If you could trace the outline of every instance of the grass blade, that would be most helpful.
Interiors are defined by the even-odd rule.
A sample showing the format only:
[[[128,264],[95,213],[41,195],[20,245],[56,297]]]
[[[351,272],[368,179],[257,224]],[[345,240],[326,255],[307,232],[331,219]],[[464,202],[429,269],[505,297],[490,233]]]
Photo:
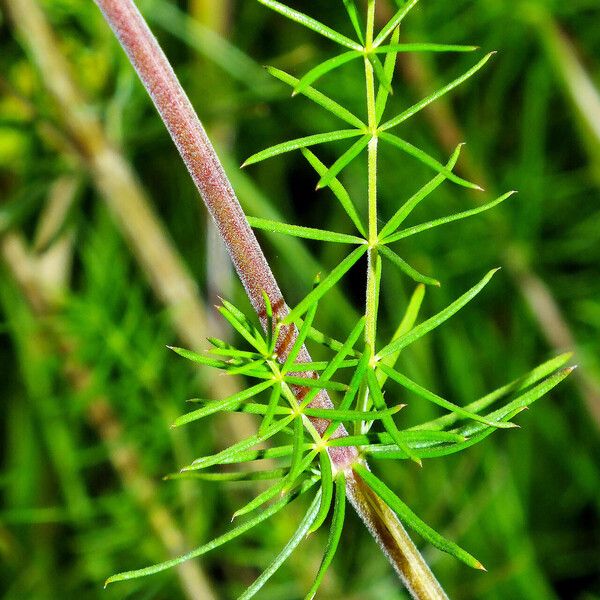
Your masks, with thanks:
[[[379,252],[393,264],[402,272],[418,283],[440,287],[440,282],[433,278],[423,275],[405,261],[393,251],[385,246],[381,245],[379,248]]]
[[[321,189],[330,185],[331,181],[366,148],[371,138],[370,136],[365,135],[358,140],[346,151],[340,156],[320,179],[316,187],[317,190]]]
[[[287,495],[252,519],[234,528],[228,532],[218,537],[204,545],[182,556],[145,568],[121,573],[108,578],[105,583],[105,587],[112,583],[134,579],[154,574],[174,567],[188,560],[199,557],[214,549],[223,545],[241,535],[272,516],[278,512],[300,495],[306,492],[315,483],[309,479],[301,489]]]
[[[328,242],[351,244],[364,244],[365,240],[356,236],[308,227],[292,225],[255,217],[248,217],[249,224],[254,228],[296,237],[321,241]]]
[[[312,135],[285,142],[268,148],[253,155],[244,162],[243,167],[260,162],[269,158],[299,149],[315,145],[356,137],[363,135],[363,130],[351,129],[349,130],[342,130]]]
[[[487,273],[485,277],[458,299],[441,311],[414,328],[409,332],[393,341],[378,352],[378,358],[383,358],[406,347],[440,325],[447,320],[462,308],[476,296],[487,284],[499,269],[494,269]]]
[[[302,316],[314,302],[318,300],[326,294],[350,269],[367,252],[367,245],[362,245],[345,258],[340,264],[336,266],[326,278],[299,303],[286,317],[283,321],[284,325],[293,323],[295,319]]]
[[[380,231],[380,239],[384,240],[394,232],[419,204],[442,184],[446,179],[445,175],[438,173],[432,180],[422,187],[410,198],[401,206],[387,223]],[[457,163],[462,146],[460,143],[455,150],[446,166],[447,170],[451,171]]]
[[[299,79],[298,82],[294,88],[292,96],[303,92],[310,86],[323,76],[351,61],[362,56],[362,52],[352,50],[336,56],[323,62],[316,66]]]
[[[295,533],[292,536],[281,552],[269,566],[237,600],[248,600],[256,595],[270,578],[281,566],[306,536],[316,516],[319,506],[320,492],[315,497],[308,510]],[[259,0],[264,2],[266,0]]]
[[[388,121],[381,126],[382,131],[392,128],[405,121],[424,108],[449,92],[461,84],[468,79],[483,67],[495,53],[491,52],[482,59],[473,67],[463,74],[448,84],[409,108],[397,116]]]
[[[396,29],[411,9],[417,4],[418,0],[409,0],[403,7],[399,9],[383,28],[373,42],[373,48],[376,48],[381,45],[394,29]]]
[[[468,181],[454,174],[438,161],[422,150],[410,143],[397,136],[382,131],[379,135],[380,138],[418,160],[427,166],[444,175],[446,179],[464,187],[481,191],[483,189],[478,185]]]
[[[485,570],[482,564],[470,554],[452,541],[446,539],[423,521],[390,489],[379,479],[362,465],[356,464],[353,469],[381,499],[385,501],[404,523],[415,531],[431,544],[475,569]]]
[[[338,179],[334,177],[328,184],[330,188],[362,236],[366,238],[367,236],[366,230],[348,193],[344,187]],[[319,160],[314,153],[304,147],[301,152],[315,170],[322,178],[328,171],[326,165]]]
[[[315,596],[330,565],[336,553],[344,526],[346,501],[346,484],[345,477],[343,472],[339,472],[336,476],[336,485],[335,502],[332,522],[329,537],[324,556],[314,582],[304,600],[312,600]]]
[[[493,208],[515,194],[515,191],[511,191],[490,202],[476,208],[465,211],[452,215],[427,222],[401,231],[394,235],[392,235],[381,242],[383,243],[392,243],[418,233],[443,225],[479,214]]]
[[[275,0],[257,0],[262,4],[290,19],[341,45],[349,48],[353,50],[361,51],[362,47],[357,43],[316,20],[279,2]]]
[[[360,119],[338,103],[321,92],[307,85],[303,89],[296,91],[299,85],[300,80],[281,70],[271,67],[266,68],[270,74],[285,83],[291,86],[294,90],[294,94],[301,93],[314,102],[330,112],[339,118],[356,127],[364,130],[366,126]]]

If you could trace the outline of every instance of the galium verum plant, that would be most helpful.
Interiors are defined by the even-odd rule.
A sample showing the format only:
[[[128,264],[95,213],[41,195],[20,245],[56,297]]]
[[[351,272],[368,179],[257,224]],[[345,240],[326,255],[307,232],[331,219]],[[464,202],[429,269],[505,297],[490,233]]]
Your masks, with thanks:
[[[453,170],[460,157],[459,145],[445,165],[395,133],[401,124],[481,70],[492,54],[485,55],[467,72],[396,116],[386,117],[398,52],[474,52],[475,47],[427,43],[399,44],[399,26],[418,0],[406,1],[380,31],[375,30],[375,0],[368,0],[364,25],[354,0],[342,0],[356,36],[354,40],[275,0],[258,0],[261,4],[331,40],[344,50],[298,78],[279,69],[268,68],[272,75],[344,122],[344,128],[281,143],[249,157],[246,166],[298,149],[318,175],[317,188],[329,188],[357,230],[352,235],[284,223],[244,215],[202,127],[163,54],[131,0],[96,0],[150,93],[219,228],[262,326],[226,300],[218,310],[245,342],[241,347],[214,338],[206,355],[175,347],[175,352],[199,364],[255,381],[251,386],[221,401],[195,400],[200,406],[176,420],[176,427],[222,412],[247,412],[261,417],[257,433],[214,455],[201,457],[171,477],[217,482],[236,481],[269,481],[273,482],[233,515],[245,519],[221,536],[177,559],[110,577],[108,583],[154,574],[217,548],[275,515],[300,496],[313,495],[306,513],[293,536],[272,563],[239,598],[253,598],[306,536],[329,523],[329,537],[320,568],[306,598],[314,597],[337,550],[344,526],[346,500],[350,500],[415,599],[447,597],[402,526],[406,525],[426,541],[477,570],[484,567],[471,554],[427,525],[370,468],[366,460],[400,459],[417,462],[458,452],[480,442],[496,430],[514,427],[513,418],[565,378],[572,369],[563,368],[569,357],[568,353],[549,360],[518,379],[462,407],[426,389],[402,373],[396,366],[400,352],[447,320],[478,295],[494,275],[495,269],[446,308],[417,324],[426,286],[439,286],[439,282],[408,264],[393,248],[396,242],[430,229],[476,215],[496,206],[513,195],[511,191],[480,207],[409,227],[403,224],[415,208],[445,182],[477,190],[479,186],[456,175]],[[288,309],[248,222],[253,228],[324,242],[344,244],[353,248],[292,310]],[[383,226],[379,226],[377,167],[380,144],[386,144],[433,170],[433,178],[406,200]],[[366,309],[347,337],[320,331],[313,326],[320,300],[366,255]],[[376,336],[381,278],[389,270],[409,277],[418,283],[391,341],[381,344]],[[357,115],[313,87],[322,77],[330,76],[349,61],[363,61],[366,115]],[[440,417],[409,429],[400,426],[403,404],[396,402],[398,387],[385,394],[390,382],[406,390],[410,399],[431,402],[445,411]],[[338,177],[342,170],[365,152],[368,164],[366,221]],[[330,166],[324,164],[313,150],[321,144],[349,139],[349,148]],[[313,362],[304,344],[322,345],[331,353],[328,360]],[[245,465],[269,459],[269,469],[244,469]],[[271,443],[266,449],[256,449],[263,442]]]

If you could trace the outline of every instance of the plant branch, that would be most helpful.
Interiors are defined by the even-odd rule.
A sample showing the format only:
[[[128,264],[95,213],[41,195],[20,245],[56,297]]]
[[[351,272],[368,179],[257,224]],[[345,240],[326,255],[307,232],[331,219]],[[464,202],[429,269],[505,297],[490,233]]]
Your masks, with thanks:
[[[219,160],[201,124],[168,61],[132,0],[95,0],[131,61],[165,123],[202,197],[219,230],[250,300],[261,321],[266,325],[266,313],[262,292],[267,293],[276,316],[281,319],[287,314],[288,310],[280,290],[261,249],[249,225]],[[430,599],[445,598],[444,593],[414,582],[435,580],[432,576],[426,577],[423,560],[406,534],[392,511],[385,515],[373,509],[374,498],[352,477],[351,466],[357,459],[356,448],[328,448],[335,468],[345,470],[349,475],[348,494],[357,511],[396,569],[402,576],[416,598]],[[289,327],[278,340],[277,352],[283,359],[297,336],[296,328]],[[310,406],[328,408],[333,405],[325,392],[321,392]],[[304,347],[297,358],[299,362],[311,361],[308,353]],[[314,424],[319,433],[323,432],[328,423],[316,420]],[[293,390],[297,395],[307,393],[301,387]],[[341,427],[335,435],[346,435],[346,431]]]

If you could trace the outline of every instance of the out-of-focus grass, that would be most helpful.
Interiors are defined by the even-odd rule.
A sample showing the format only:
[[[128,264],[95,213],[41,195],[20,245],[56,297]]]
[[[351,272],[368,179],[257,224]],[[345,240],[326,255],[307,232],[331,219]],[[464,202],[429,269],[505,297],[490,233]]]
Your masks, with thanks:
[[[476,44],[499,53],[488,68],[437,110],[417,119],[403,134],[443,160],[456,136],[469,142],[462,168],[478,175],[490,191],[517,188],[521,194],[486,216],[410,239],[402,249],[409,261],[429,273],[445,273],[442,290],[429,292],[425,309],[432,312],[460,293],[474,277],[496,264],[507,267],[476,304],[400,359],[407,373],[462,404],[555,353],[558,345],[574,342],[582,373],[520,418],[523,430],[503,432],[463,455],[427,462],[423,470],[386,462],[387,478],[418,513],[481,558],[490,573],[475,575],[436,551],[425,551],[452,598],[588,599],[599,593],[600,473],[597,406],[600,401],[600,196],[598,120],[593,101],[600,82],[600,11],[595,1],[464,1],[423,3],[403,27],[406,40]],[[171,314],[158,299],[73,149],[65,147],[62,121],[30,58],[13,36],[14,29],[3,10],[0,42],[0,244],[19,234],[31,243],[53,183],[66,174],[82,181],[78,194],[50,245],[72,236],[72,268],[58,264],[68,283],[58,293],[45,291],[53,308],[42,312],[25,300],[45,277],[61,280],[50,263],[29,275],[35,285],[19,288],[6,255],[0,277],[0,367],[3,401],[0,524],[0,586],[6,598],[106,597],[185,598],[183,579],[173,572],[101,591],[105,576],[167,558],[167,550],[151,521],[156,503],[167,509],[189,544],[199,544],[225,529],[230,516],[247,497],[243,487],[160,482],[160,476],[236,436],[235,424],[218,420],[173,432],[168,426],[198,388],[218,390],[219,381],[204,381],[164,348],[176,338]],[[178,10],[166,0],[140,2],[220,150],[244,206],[253,215],[270,218],[281,212],[291,221],[345,232],[348,225],[325,192],[314,193],[315,180],[301,156],[290,155],[240,172],[236,166],[259,148],[334,126],[322,112],[269,80],[259,65],[266,62],[299,73],[329,53],[330,45],[248,1],[195,1]],[[64,0],[42,3],[75,78],[115,145],[123,149],[201,290],[215,279],[206,243],[207,217],[167,135],[93,3]],[[353,523],[322,591],[322,598],[405,598],[395,578],[359,522]],[[298,516],[291,511],[241,541],[200,562],[217,597],[232,598],[271,558],[293,530]],[[338,261],[338,247],[296,246],[287,239],[264,236],[265,249],[291,303],[304,296],[316,272]],[[418,98],[424,90],[463,71],[472,57],[400,63],[406,83],[391,101],[396,109]],[[382,210],[389,214],[429,175],[416,164],[383,152],[381,167]],[[277,575],[263,594],[270,599],[301,597],[318,565],[317,550],[325,541],[317,537]],[[350,284],[326,303],[318,327],[344,337],[363,295]],[[473,206],[480,199],[450,186],[441,188],[416,217],[430,217]],[[155,504],[143,504],[136,484],[114,465],[115,450],[123,443],[136,450],[134,471],[155,482]],[[321,85],[358,113],[363,110],[356,72],[351,65]],[[389,334],[412,287],[395,280],[385,288],[383,309]],[[101,396],[108,401],[120,426],[117,442],[108,439],[89,412]],[[297,2],[293,5],[348,31],[335,3]],[[344,174],[344,182],[363,207],[365,165],[358,161]],[[412,400],[410,410],[421,418],[432,408]],[[74,389],[73,368],[86,372],[85,384]],[[560,311],[559,319],[543,301],[550,297]],[[330,162],[336,150],[323,147],[322,159]],[[26,284],[28,261],[18,262]],[[202,297],[210,308],[216,290]],[[218,27],[219,40],[202,27]],[[236,283],[233,294],[240,301],[243,294]]]

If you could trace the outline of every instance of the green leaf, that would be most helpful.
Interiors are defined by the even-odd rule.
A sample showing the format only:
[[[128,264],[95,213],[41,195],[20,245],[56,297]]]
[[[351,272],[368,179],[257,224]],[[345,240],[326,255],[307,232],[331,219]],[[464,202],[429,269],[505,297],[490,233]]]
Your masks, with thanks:
[[[324,556],[314,582],[304,600],[312,600],[315,596],[334,557],[337,550],[343,529],[345,517],[346,497],[346,480],[343,472],[336,473],[336,489],[334,510],[330,532]]]
[[[388,377],[402,386],[406,389],[431,402],[454,413],[458,416],[480,422],[490,427],[503,428],[510,428],[515,426],[511,423],[506,423],[495,421],[491,421],[479,415],[448,401],[434,393],[419,385],[401,373],[383,363],[379,363],[378,366]]]
[[[363,33],[361,20],[354,0],[343,0],[344,5],[349,16],[351,22],[359,40],[364,45],[364,37]]]
[[[281,81],[289,85],[294,89],[294,93],[301,93],[314,102],[327,110],[339,118],[360,129],[364,130],[366,126],[363,121],[341,105],[317,90],[307,85],[298,91],[300,80],[281,70],[271,67],[266,67],[269,73]]]
[[[387,416],[382,418],[382,423],[386,430],[392,438],[395,443],[414,461],[421,465],[421,460],[416,456],[408,446],[400,434],[396,425],[391,417]],[[380,387],[379,386],[374,370],[370,369],[367,372],[367,380],[368,388],[372,398],[374,406],[380,410],[386,410],[387,406]]]
[[[229,464],[237,464],[247,462],[280,458],[290,456],[293,450],[292,444],[265,449],[251,450],[243,450],[231,455],[230,457],[221,461],[220,464],[224,465]],[[304,450],[308,450],[312,448],[314,444],[305,444]]]
[[[268,403],[264,417],[259,428],[259,434],[263,434],[270,426],[276,413],[281,395],[282,387],[281,382],[277,381],[275,384],[271,392],[270,398]]]
[[[300,377],[298,376],[287,375],[283,378],[285,382],[295,386],[316,388],[337,391],[346,391],[348,386],[342,382],[329,381],[323,377],[319,378]]]
[[[383,28],[373,42],[372,47],[376,48],[381,45],[394,29],[396,29],[408,13],[416,4],[419,0],[409,0],[403,7],[399,9]]]
[[[256,434],[247,438],[212,456],[198,458],[190,465],[182,469],[182,471],[200,470],[218,464],[230,464],[236,461],[237,456],[254,446],[259,444],[265,441],[289,425],[293,419],[293,416],[289,416],[275,423],[271,426],[262,434]]]
[[[223,306],[216,307],[218,311],[242,337],[263,356],[268,350],[261,334],[254,325],[250,323],[243,314],[239,313],[236,308],[227,301],[223,300]]]
[[[330,380],[340,367],[345,357],[351,352],[353,347],[363,330],[366,322],[366,320],[363,316],[356,324],[346,340],[323,372],[320,377],[321,382]],[[301,403],[301,408],[308,406],[316,397],[319,390],[315,389],[308,393]]]
[[[163,479],[169,480],[192,479],[210,482],[229,482],[252,481],[264,481],[283,478],[287,472],[287,469],[281,468],[263,471],[246,471],[236,472],[212,473],[199,471],[170,474]]]
[[[282,479],[262,492],[245,505],[236,511],[233,515],[231,520],[233,521],[238,518],[254,511],[268,502],[279,494],[285,490],[287,482],[286,479]]]
[[[330,242],[350,244],[362,244],[366,241],[356,236],[324,230],[294,225],[253,217],[248,217],[249,224],[254,228],[297,237],[316,240],[326,242]]]
[[[344,187],[338,179],[334,177],[329,183],[330,188],[356,227],[363,237],[367,237],[366,230],[348,193]],[[322,178],[329,169],[309,150],[305,148],[301,150],[304,156],[315,170]]]
[[[403,403],[390,408],[385,409],[378,411],[370,411],[350,410],[326,409],[310,408],[304,409],[303,413],[310,417],[324,419],[331,419],[338,422],[349,421],[361,421],[359,420],[369,421],[380,420],[391,416],[395,414],[405,407]]]
[[[369,369],[370,349],[367,347],[364,352],[351,379],[349,386],[338,408],[338,410],[344,411],[349,409],[353,402],[364,379],[368,367]],[[327,428],[322,437],[328,440],[331,435],[336,431],[340,423],[339,421],[332,421]]]
[[[390,89],[380,85],[377,93],[376,102],[376,121],[378,125],[385,111],[385,110],[390,93]],[[383,68],[386,80],[390,82],[393,80],[397,58],[397,53],[390,53],[386,55]],[[399,29],[397,26],[392,35],[392,44],[397,44],[399,37]]]
[[[416,288],[412,295],[402,319],[397,329],[392,338],[392,340],[397,338],[409,332],[414,327],[425,295],[425,289],[424,285],[420,284]],[[393,368],[399,358],[400,350],[382,359],[381,363]],[[382,388],[388,376],[380,369],[377,373],[378,382]]]
[[[350,129],[317,134],[289,141],[273,146],[255,154],[246,160],[242,167],[257,163],[264,160],[281,154],[319,144],[326,143],[356,137],[363,135],[363,131],[356,129]]]
[[[525,375],[491,392],[464,407],[471,412],[478,413],[482,411],[501,398],[511,393],[524,390],[535,383],[546,377],[567,363],[572,357],[573,353],[565,353],[553,358],[540,365]],[[436,429],[442,429],[452,425],[458,420],[458,416],[453,414],[448,414],[419,426],[419,428]]]
[[[515,194],[514,190],[501,196],[490,202],[476,208],[421,224],[401,231],[382,240],[384,244],[392,243],[410,236],[433,228],[476,215],[493,208]]]
[[[216,368],[222,369],[228,367],[227,363],[216,359],[205,357],[201,355],[186,349],[170,346],[166,347],[179,355],[191,361],[201,365]]]
[[[253,518],[202,546],[182,556],[152,566],[137,570],[125,572],[115,575],[107,579],[105,583],[105,587],[112,583],[134,579],[154,574],[176,566],[188,560],[199,557],[216,548],[223,545],[248,531],[257,525],[274,515],[299,496],[304,493],[314,485],[314,481],[308,480],[300,489],[292,493],[288,494]]]
[[[439,281],[430,277],[423,275],[406,262],[392,250],[382,245],[378,249],[380,253],[409,277],[418,283],[422,283],[428,285],[432,285],[438,287],[441,285]]]
[[[455,432],[420,430],[405,430],[399,432],[400,436],[412,449],[418,450],[418,449],[442,443],[448,443],[465,442],[465,437]],[[391,435],[385,431],[380,433],[371,433],[342,437],[328,440],[328,447],[336,447],[359,446],[372,452],[379,448],[395,448],[397,452],[401,452],[398,446],[394,445],[394,441]],[[407,454],[402,451],[401,458],[408,458]]]
[[[465,73],[437,91],[420,101],[392,119],[381,125],[380,130],[386,130],[392,128],[405,121],[424,108],[449,92],[461,84],[468,79],[483,67],[495,52],[491,52]]]
[[[271,564],[237,600],[248,600],[256,595],[270,578],[280,567],[306,536],[317,514],[319,506],[320,494],[319,492],[313,501],[295,533],[292,536],[281,552]],[[265,3],[268,0],[258,0]]]
[[[376,53],[400,53],[423,52],[471,52],[477,50],[478,46],[440,44],[432,43],[405,43],[401,44],[395,43],[389,44],[391,45],[380,46],[373,50]]]
[[[488,415],[488,418],[496,420],[510,420],[561,382],[573,371],[574,367],[560,371],[525,393],[520,395],[504,407]],[[459,429],[458,433],[467,439],[463,442],[424,450],[423,455],[427,458],[441,457],[456,453],[466,449],[480,442],[497,430],[480,424],[471,424]]]
[[[362,57],[362,52],[352,50],[339,55],[335,56],[317,65],[300,78],[293,91],[293,95],[304,92],[305,90],[324,75],[340,67],[357,58]]]
[[[289,479],[292,483],[300,473],[299,470],[301,465],[303,453],[304,431],[304,427],[302,417],[298,415],[294,419],[293,449],[290,467]]]
[[[462,308],[476,296],[487,284],[499,269],[494,269],[487,273],[485,277],[477,284],[463,295],[447,307],[435,315],[414,328],[409,332],[393,341],[378,352],[378,358],[380,359],[404,348],[439,326],[447,320]]]
[[[404,523],[415,531],[431,544],[475,569],[485,570],[482,564],[470,554],[455,543],[448,540],[441,535],[424,522],[390,489],[379,479],[362,465],[358,463],[354,465],[354,470],[377,495],[393,510]]]
[[[381,87],[382,87],[387,91],[389,95],[393,95],[393,90],[391,85],[393,77],[393,73],[389,74],[385,71],[384,67],[379,58],[376,54],[368,54],[367,57],[373,68],[376,77]]]
[[[274,381],[266,381],[235,394],[225,399],[212,402],[208,405],[202,408],[184,415],[175,420],[173,427],[177,427],[205,417],[217,412],[229,410],[244,401],[254,397],[263,391],[274,385]]]
[[[312,361],[314,362],[300,363],[296,362],[290,367],[290,371],[293,372],[305,370],[306,371],[323,371],[330,365],[330,361]],[[356,367],[359,361],[358,359],[347,359],[349,360],[344,360],[340,363],[339,368],[351,368]]]
[[[333,495],[333,478],[331,460],[326,450],[321,450],[320,455],[321,492],[321,500],[319,510],[312,526],[309,532],[311,534],[318,530],[324,522],[329,512]]]
[[[295,361],[299,354],[303,346],[317,311],[318,303],[318,299],[309,307],[306,318],[302,325],[293,342],[292,346],[287,355],[284,363],[280,369],[280,372],[284,375],[289,372],[291,366]]]
[[[367,146],[371,138],[370,136],[366,135],[358,140],[346,151],[338,158],[323,176],[322,176],[317,185],[317,190],[329,186],[333,179],[361,153]]]
[[[313,303],[325,295],[351,268],[367,251],[367,246],[362,245],[345,258],[340,264],[336,266],[326,278],[299,303],[286,317],[283,321],[284,324],[290,324],[303,315]]]
[[[456,175],[447,169],[446,167],[419,148],[397,136],[384,132],[379,133],[380,140],[381,139],[389,143],[433,169],[442,174],[448,179],[453,182],[464,187],[481,191],[483,189],[478,185],[468,181]]]
[[[386,240],[404,221],[418,205],[423,200],[439,187],[446,179],[445,175],[438,173],[432,180],[422,187],[400,207],[388,222],[381,230],[379,235],[381,240]],[[463,144],[459,144],[453,154],[446,166],[447,170],[451,171],[457,163]]]
[[[341,45],[349,48],[353,50],[361,51],[362,47],[352,40],[310,17],[274,0],[257,0],[262,4],[272,9],[286,17],[308,28]]]

